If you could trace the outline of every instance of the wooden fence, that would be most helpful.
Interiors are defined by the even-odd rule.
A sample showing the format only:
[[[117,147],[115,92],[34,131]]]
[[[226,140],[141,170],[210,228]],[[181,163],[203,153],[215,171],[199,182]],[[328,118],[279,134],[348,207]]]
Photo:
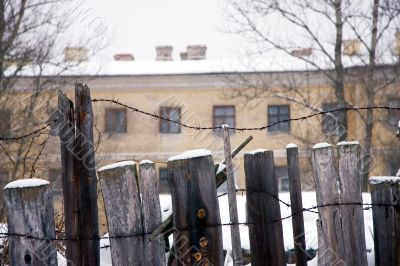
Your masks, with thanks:
[[[89,89],[83,85],[76,85],[75,113],[73,103],[61,92],[59,98],[61,154],[63,170],[65,229],[66,258],[69,265],[100,265],[99,229],[97,213],[97,181],[101,186],[107,219],[113,265],[166,265],[165,237],[172,234],[174,241],[169,253],[168,265],[224,265],[222,229],[221,219],[216,188],[227,179],[234,265],[243,265],[245,260],[238,228],[237,210],[231,160],[239,151],[230,152],[229,131],[223,127],[225,148],[225,164],[215,164],[210,152],[206,150],[195,150],[170,158],[168,162],[168,176],[171,192],[173,216],[162,223],[155,164],[150,161],[143,161],[138,164],[132,161],[119,162],[98,169],[96,174],[93,144],[93,117]],[[360,169],[360,145],[356,142],[344,142],[334,147],[328,144],[316,144],[312,151],[312,157],[319,217],[316,226],[318,230],[318,265],[367,265]],[[57,265],[55,230],[54,226],[52,197],[47,180],[16,180],[5,187],[8,220],[9,253],[12,265]],[[242,224],[249,227],[250,250],[249,254],[251,265],[286,265],[287,259],[284,248],[281,212],[273,151],[257,150],[244,155],[247,222]],[[400,265],[400,178],[374,177],[370,182],[373,214],[376,265]],[[291,204],[295,258],[296,265],[306,265],[311,256],[306,251],[304,224],[302,199],[298,150],[295,145],[287,145],[287,154]]]

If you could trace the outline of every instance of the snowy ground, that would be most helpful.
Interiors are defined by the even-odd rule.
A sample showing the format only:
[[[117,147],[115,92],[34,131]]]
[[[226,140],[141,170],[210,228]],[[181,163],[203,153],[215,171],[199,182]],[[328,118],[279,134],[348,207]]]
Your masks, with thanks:
[[[308,212],[304,212],[305,232],[307,249],[311,248],[318,249],[318,242],[316,224],[317,214]],[[368,265],[374,265],[373,242],[373,236],[372,210],[365,210],[364,215],[367,253],[368,259]],[[290,218],[282,221],[283,226],[284,242],[285,249],[289,250],[293,248],[292,222]],[[100,253],[102,266],[111,266],[111,258],[108,238],[100,240],[101,249]],[[229,223],[229,213],[228,200],[227,196],[221,196],[219,200],[221,216],[221,223]],[[170,196],[165,195],[161,195],[160,199],[163,221],[172,213]],[[246,214],[245,207],[246,197],[238,195],[237,199],[239,216],[239,222],[246,222]],[[303,192],[303,207],[308,208],[316,205],[315,192]],[[230,231],[230,226],[223,226],[222,228],[224,249],[231,250]],[[248,226],[240,226],[242,248],[249,249],[249,241]],[[290,208],[281,203],[281,214],[282,218],[290,216],[291,212]],[[290,203],[289,193],[280,193],[279,198],[285,202]],[[363,193],[363,199],[364,203],[370,203],[370,193]],[[66,265],[64,258],[59,253],[58,260],[60,266]],[[0,224],[0,234],[6,232],[6,226]],[[307,264],[311,266],[317,265],[317,257]],[[228,255],[225,266],[233,265]],[[2,239],[0,237],[0,247]]]

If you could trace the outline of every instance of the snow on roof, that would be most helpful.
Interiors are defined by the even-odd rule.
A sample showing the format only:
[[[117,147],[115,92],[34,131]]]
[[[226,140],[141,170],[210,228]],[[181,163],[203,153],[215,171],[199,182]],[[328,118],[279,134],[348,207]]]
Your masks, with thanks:
[[[332,145],[328,143],[324,142],[320,143],[318,143],[313,146],[313,149],[317,149],[329,147],[332,147]]]
[[[141,160],[139,163],[140,165],[145,164],[153,164],[154,162],[150,160]]]
[[[189,150],[183,153],[176,156],[173,156],[168,159],[169,162],[172,161],[188,159],[193,158],[206,156],[211,155],[211,151],[206,149],[198,149],[194,150]]]
[[[286,146],[287,149],[291,148],[295,148],[299,147],[295,144],[291,143]]]
[[[248,154],[253,155],[257,153],[261,153],[266,152],[266,149],[256,149],[252,151],[245,153]]]
[[[31,178],[27,179],[22,179],[11,182],[7,184],[4,188],[4,190],[9,189],[21,188],[36,187],[42,186],[50,184],[49,181],[41,179],[34,178]]]
[[[374,176],[370,178],[369,181],[370,184],[378,184],[386,182],[391,183],[400,183],[400,177],[388,176]]]
[[[133,161],[122,161],[120,162],[119,162],[104,166],[99,169],[98,168],[98,173],[99,172],[112,169],[117,168],[133,165],[135,165],[135,162]]]

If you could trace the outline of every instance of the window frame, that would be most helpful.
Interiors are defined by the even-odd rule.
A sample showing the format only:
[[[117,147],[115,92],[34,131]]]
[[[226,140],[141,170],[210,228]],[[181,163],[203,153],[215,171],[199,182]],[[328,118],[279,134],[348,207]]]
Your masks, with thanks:
[[[159,133],[166,134],[180,134],[182,130],[180,125],[170,121],[162,119],[160,119],[159,126]],[[164,117],[173,120],[175,119],[171,118],[170,117],[171,112],[177,110],[179,113],[179,117],[178,121],[181,121],[182,115],[181,111],[181,107],[161,106],[160,105],[159,112],[160,117]],[[171,128],[174,128],[170,125],[177,125],[178,127],[178,131],[171,131]],[[167,130],[163,130],[163,123],[168,123]],[[163,115],[163,111],[167,109],[168,117],[164,116]]]
[[[105,108],[104,117],[104,132],[110,134],[125,134],[127,133],[128,125],[128,117],[127,109],[125,108]],[[119,112],[123,112],[125,115],[125,119],[123,127],[124,130],[122,132],[120,131],[111,130],[108,128],[107,119],[107,114],[108,112],[112,112],[113,113],[112,116],[115,116],[114,118],[116,118],[116,115],[115,114]],[[111,119],[111,121],[114,121],[116,119]],[[115,126],[114,128],[116,128]]]
[[[236,127],[236,109],[235,105],[214,105],[213,108],[212,118],[213,126],[214,128],[222,125],[216,125],[216,118],[223,117],[224,119],[225,122],[227,117],[233,118],[233,121],[234,125],[228,125],[231,127]],[[216,114],[216,110],[219,108],[233,108],[233,115],[231,116],[225,116],[227,115],[221,116],[217,116]],[[230,132],[234,134],[235,130],[231,128]],[[212,131],[216,132],[219,132],[219,129],[215,129]]]
[[[322,119],[321,124],[322,133],[329,137],[333,136],[337,136],[339,135],[339,131],[337,125],[338,127],[339,123],[338,119],[335,120],[336,124],[335,123],[336,126],[332,129],[325,126],[324,122],[327,117],[329,117],[329,119],[333,119],[337,118],[333,116],[333,113],[327,113],[322,115]],[[338,104],[335,102],[323,102],[321,108],[322,106],[322,111],[324,112],[338,108]]]
[[[291,114],[291,109],[289,104],[272,104],[267,106],[267,121],[268,125],[270,125],[270,117],[273,116],[277,116],[277,121],[285,120],[280,118],[281,115],[279,109],[282,107],[287,107],[288,111],[287,114],[287,118],[284,118],[290,120]],[[287,129],[284,130],[279,127],[283,124],[277,124],[273,126],[270,126],[267,128],[267,132],[270,133],[274,134],[275,133],[290,133],[291,129],[291,125],[290,121],[286,122],[288,123]],[[278,107],[278,113],[275,115],[270,114],[270,108],[272,108],[273,107]],[[276,127],[276,129],[272,129],[275,127]]]

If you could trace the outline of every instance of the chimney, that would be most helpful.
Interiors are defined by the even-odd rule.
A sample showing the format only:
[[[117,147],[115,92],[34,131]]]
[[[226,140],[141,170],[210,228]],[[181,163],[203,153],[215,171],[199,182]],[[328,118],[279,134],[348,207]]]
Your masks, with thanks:
[[[395,34],[395,54],[399,56],[400,56],[400,31],[397,31]]]
[[[187,60],[202,60],[206,59],[206,55],[207,47],[206,45],[188,45],[187,48],[186,52],[187,54]]]
[[[343,54],[347,56],[354,56],[361,55],[361,43],[360,41],[355,39],[350,39],[352,40],[344,40],[343,43]]]
[[[134,61],[134,56],[132,54],[126,53],[123,53],[119,54],[114,54],[114,60],[117,61]]]
[[[298,48],[300,49],[295,49],[291,51],[291,55],[295,56],[296,57],[307,57],[312,55],[312,48]]]
[[[171,46],[156,46],[156,60],[159,61],[171,61],[173,60],[172,55],[173,47]]]
[[[87,61],[88,59],[88,49],[83,47],[66,47],[64,50],[64,61],[68,62],[71,61],[78,62]]]

